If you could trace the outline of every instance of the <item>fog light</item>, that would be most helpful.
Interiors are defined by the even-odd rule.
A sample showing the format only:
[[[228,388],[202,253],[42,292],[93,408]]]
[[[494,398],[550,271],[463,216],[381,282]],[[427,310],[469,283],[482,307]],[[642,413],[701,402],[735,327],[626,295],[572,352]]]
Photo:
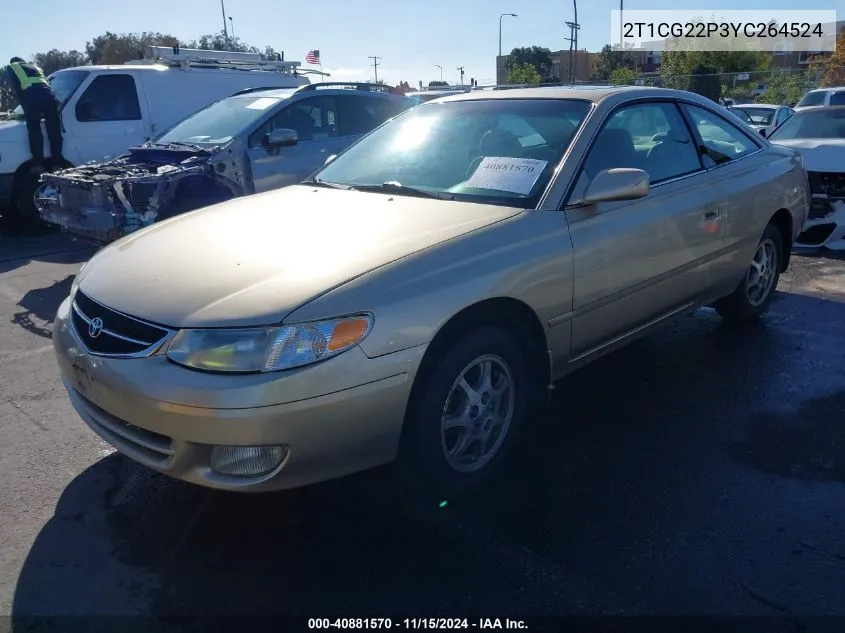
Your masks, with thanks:
[[[219,474],[238,477],[256,477],[268,474],[277,468],[283,461],[287,453],[287,448],[283,446],[248,447],[244,446],[214,446],[211,452],[210,465],[212,470]]]

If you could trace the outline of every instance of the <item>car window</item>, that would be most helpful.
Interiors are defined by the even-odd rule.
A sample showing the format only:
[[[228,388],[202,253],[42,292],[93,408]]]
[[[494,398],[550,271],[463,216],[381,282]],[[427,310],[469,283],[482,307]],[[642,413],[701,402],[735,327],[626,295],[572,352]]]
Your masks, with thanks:
[[[791,116],[792,113],[791,110],[783,109],[778,112],[776,124],[779,125]]]
[[[797,112],[773,132],[769,137],[770,141],[802,139],[845,139],[845,110],[831,109],[825,108],[823,109]]]
[[[337,110],[337,98],[328,96],[319,96],[296,101],[281,110],[266,123],[250,135],[249,147],[254,148],[263,146],[265,135],[273,129],[291,129],[297,132],[299,142],[319,141],[339,137]]]
[[[52,90],[60,104],[64,105],[90,73],[83,70],[62,70],[52,74],[48,79]]]
[[[777,110],[773,108],[747,107],[737,108],[747,114],[751,120],[752,124],[767,126],[772,124]]]
[[[744,156],[756,150],[759,147],[738,128],[726,120],[711,112],[697,106],[685,104],[686,109],[703,142],[703,149],[707,157],[717,164],[721,164]]]
[[[359,95],[343,95],[336,98],[339,108],[340,130],[341,136],[366,134],[382,123],[408,107],[415,105],[409,99],[407,103],[395,99],[380,97],[371,97]]]
[[[796,107],[812,106],[823,105],[825,99],[826,91],[820,90],[818,91],[812,91],[807,93],[798,103]]]
[[[315,175],[317,180],[357,187],[378,188],[391,181],[427,193],[444,194],[457,200],[531,208],[538,202],[555,169],[590,109],[591,102],[580,99],[531,99],[510,98],[431,102],[411,108],[380,127],[341,154]],[[386,191],[392,195],[414,195],[413,190],[403,191],[394,187]],[[542,139],[541,144],[523,143],[536,135]]]
[[[831,94],[829,102],[829,106],[838,106],[845,105],[845,91],[835,92],[835,93]]]
[[[620,167],[638,168],[647,172],[651,182],[655,183],[694,172],[702,168],[695,146],[688,129],[675,105],[671,103],[648,103],[624,107],[613,114],[603,127],[591,149],[585,162],[582,173],[588,179],[594,178],[600,171]]]
[[[75,110],[77,120],[81,122],[140,120],[141,115],[138,97],[134,80],[130,74],[111,74],[100,76],[94,79],[84,92],[77,102]]]

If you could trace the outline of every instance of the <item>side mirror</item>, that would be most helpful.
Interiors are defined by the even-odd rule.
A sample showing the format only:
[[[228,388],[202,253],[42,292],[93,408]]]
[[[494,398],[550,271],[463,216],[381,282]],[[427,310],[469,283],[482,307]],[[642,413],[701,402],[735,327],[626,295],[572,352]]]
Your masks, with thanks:
[[[275,129],[268,133],[267,138],[267,145],[271,147],[290,146],[298,143],[298,135],[295,130],[284,128],[278,128],[280,129]]]
[[[648,193],[650,184],[649,175],[643,170],[631,168],[615,168],[600,171],[589,184],[583,199],[577,203],[581,206],[593,205],[601,202],[622,201],[644,198]]]
[[[765,138],[767,134],[765,128],[760,128],[759,130],[759,134]]]
[[[337,156],[337,154],[333,154],[328,157],[325,162],[324,165],[327,165],[334,160]]]

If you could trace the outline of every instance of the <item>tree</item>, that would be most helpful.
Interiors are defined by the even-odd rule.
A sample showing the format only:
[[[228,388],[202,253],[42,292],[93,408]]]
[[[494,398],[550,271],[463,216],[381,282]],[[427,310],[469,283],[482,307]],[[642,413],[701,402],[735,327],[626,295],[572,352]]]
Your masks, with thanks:
[[[164,46],[171,47],[179,44],[179,40],[175,36],[152,32],[115,34],[111,32],[107,32],[86,43],[86,52],[89,63],[94,64],[122,64],[132,60],[145,58],[147,46]]]
[[[553,66],[550,49],[544,47],[534,46],[529,47],[514,48],[509,55],[505,67],[509,74],[513,68],[523,68],[527,64],[533,67],[536,72],[540,77],[540,80],[536,82],[519,82],[522,83],[550,83],[556,80],[553,73]]]
[[[184,48],[192,48],[205,50],[226,51],[256,53],[261,53],[261,50],[253,46],[248,45],[236,37],[228,36],[222,30],[213,34],[209,34],[203,35],[197,40],[184,44]],[[269,47],[271,52],[276,52]],[[264,50],[266,55],[267,49]]]
[[[819,87],[824,87],[839,86],[845,84],[845,33],[841,33],[837,36],[836,49],[832,54],[825,56],[816,56],[811,62],[810,67],[820,75]]]
[[[625,67],[617,67],[610,73],[609,78],[613,85],[633,85],[638,75],[637,71],[633,68]]]
[[[766,90],[754,100],[761,103],[782,104],[793,106],[800,100],[804,93],[816,86],[814,71],[808,71],[793,73],[787,70],[772,72],[766,83]]]
[[[434,81],[430,81],[428,84],[429,87],[444,87],[450,85],[445,81],[436,80]]]
[[[543,79],[541,75],[533,64],[526,62],[519,65],[510,65],[507,78],[507,83],[512,84],[537,84],[541,83]]]
[[[32,61],[42,69],[47,77],[58,70],[79,66],[88,65],[88,57],[83,53],[76,50],[66,51],[61,51],[57,49],[53,49],[45,53],[39,53],[34,55]]]
[[[636,69],[636,62],[633,53],[629,50],[614,49],[609,45],[605,45],[597,57],[595,70],[593,74],[593,78],[599,80],[607,80],[611,78],[611,74],[618,68],[625,68]]]

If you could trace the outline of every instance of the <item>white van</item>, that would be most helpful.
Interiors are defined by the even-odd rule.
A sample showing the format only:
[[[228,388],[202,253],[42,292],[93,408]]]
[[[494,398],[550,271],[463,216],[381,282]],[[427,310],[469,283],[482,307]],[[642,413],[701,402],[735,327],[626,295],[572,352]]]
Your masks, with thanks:
[[[55,72],[49,78],[53,90],[62,104],[61,118],[63,127],[65,168],[120,155],[128,149],[158,136],[191,114],[217,101],[247,89],[258,88],[291,88],[309,84],[309,80],[296,71],[301,62],[262,61],[259,55],[252,54],[158,47],[149,47],[149,59],[124,65],[76,67]],[[36,164],[30,153],[27,131],[21,114],[20,118],[0,122],[0,210],[13,207],[21,218],[37,218],[33,198],[43,166]],[[45,155],[49,156],[49,148],[45,131]]]

